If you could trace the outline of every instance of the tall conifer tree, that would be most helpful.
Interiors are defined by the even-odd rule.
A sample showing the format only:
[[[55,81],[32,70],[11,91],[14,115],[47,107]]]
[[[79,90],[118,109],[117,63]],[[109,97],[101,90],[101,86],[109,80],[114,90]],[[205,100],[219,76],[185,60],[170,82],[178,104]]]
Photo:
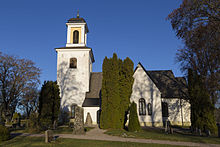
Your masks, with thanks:
[[[204,131],[206,130],[210,130],[211,132],[215,133],[217,128],[216,129],[214,114],[214,108],[210,99],[210,96],[207,90],[202,82],[202,79],[200,75],[195,71],[194,72],[190,69],[188,69],[188,88],[191,106],[191,121],[193,129],[198,128]]]
[[[123,61],[120,59],[118,59],[117,55],[114,53],[112,58],[108,59],[106,56],[103,62],[103,70],[102,91],[102,101],[101,108],[100,127],[105,129],[110,128],[120,129],[124,127],[125,121],[126,112],[128,109],[130,101],[130,96],[132,91],[133,77],[133,62],[128,58],[127,58]]]

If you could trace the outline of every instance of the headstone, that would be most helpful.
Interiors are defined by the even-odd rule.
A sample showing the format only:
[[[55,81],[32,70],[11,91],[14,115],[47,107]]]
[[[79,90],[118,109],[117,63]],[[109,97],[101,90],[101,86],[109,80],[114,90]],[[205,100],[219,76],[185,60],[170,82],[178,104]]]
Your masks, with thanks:
[[[85,134],[84,127],[83,112],[83,108],[78,106],[75,106],[75,118],[73,128],[73,134]]]
[[[199,136],[203,136],[202,135],[201,129],[198,129]]]
[[[92,125],[92,119],[90,113],[88,111],[85,124],[86,126],[91,127]]]
[[[53,129],[55,130],[57,127],[57,121],[55,120],[53,124]]]
[[[168,128],[167,123],[167,121],[165,121],[165,133],[166,133]]]
[[[217,124],[218,128],[218,136],[220,139],[220,124],[219,123]]]
[[[170,126],[170,134],[173,134],[173,129],[171,125]]]
[[[45,143],[48,143],[52,141],[53,139],[53,132],[51,130],[47,130],[46,132],[45,130]]]
[[[211,136],[211,134],[210,130],[206,130],[206,134],[207,136]]]

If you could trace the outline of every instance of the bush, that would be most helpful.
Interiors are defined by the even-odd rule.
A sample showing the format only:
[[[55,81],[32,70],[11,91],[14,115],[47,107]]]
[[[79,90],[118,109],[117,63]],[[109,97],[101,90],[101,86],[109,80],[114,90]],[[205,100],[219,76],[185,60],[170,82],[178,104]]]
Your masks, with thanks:
[[[5,126],[1,125],[0,126],[0,141],[4,141],[9,139],[10,137],[10,132],[9,131]]]
[[[128,127],[128,131],[135,132],[136,131],[140,131],[140,126],[137,113],[137,107],[135,102],[132,102],[131,106],[130,107],[129,123]]]
[[[38,114],[36,113],[32,113],[30,116],[29,120],[27,122],[27,126],[26,124],[27,128],[27,131],[30,133],[36,133],[40,132],[41,129],[40,128],[38,118]]]

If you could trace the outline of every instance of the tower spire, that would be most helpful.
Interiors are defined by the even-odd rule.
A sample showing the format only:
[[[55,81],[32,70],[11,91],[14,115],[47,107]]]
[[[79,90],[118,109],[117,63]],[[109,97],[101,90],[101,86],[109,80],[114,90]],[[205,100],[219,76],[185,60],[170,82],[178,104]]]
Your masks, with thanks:
[[[77,10],[77,18],[79,18],[79,10]]]

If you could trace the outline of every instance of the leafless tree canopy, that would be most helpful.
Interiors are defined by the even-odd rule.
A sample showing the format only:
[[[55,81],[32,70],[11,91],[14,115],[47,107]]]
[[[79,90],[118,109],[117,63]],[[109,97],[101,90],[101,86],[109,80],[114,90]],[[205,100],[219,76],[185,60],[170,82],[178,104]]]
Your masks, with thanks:
[[[40,70],[39,68],[35,67],[35,64],[30,60],[25,59],[21,59],[17,57],[4,54],[0,53],[0,108],[1,116],[5,118],[6,119],[10,119],[16,108],[26,97],[25,95],[28,93],[31,88],[36,87],[39,82]]]
[[[211,96],[212,103],[215,104],[217,100],[216,91],[220,91],[220,66],[219,62],[220,58],[220,1],[218,0],[183,0],[183,2],[178,9],[176,9],[168,16],[168,20],[170,20],[173,28],[175,30],[177,37],[181,38],[185,45],[183,48],[178,50],[176,58],[178,63],[180,63],[182,71],[186,72],[188,68],[190,68],[197,72],[203,79],[203,81]]]

